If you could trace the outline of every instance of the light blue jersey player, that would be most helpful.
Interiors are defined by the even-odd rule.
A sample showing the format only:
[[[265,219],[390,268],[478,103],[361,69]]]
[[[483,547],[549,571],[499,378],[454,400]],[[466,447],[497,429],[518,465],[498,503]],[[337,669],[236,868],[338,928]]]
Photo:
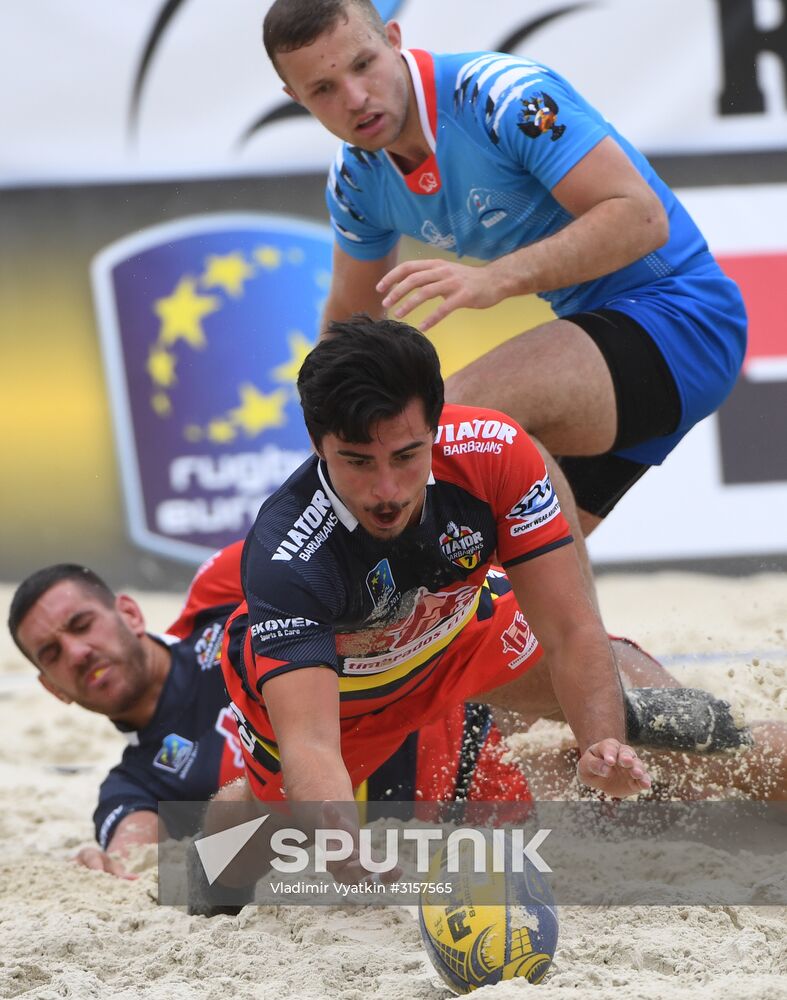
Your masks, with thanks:
[[[447,381],[448,399],[496,407],[512,415],[557,458],[580,508],[576,520],[587,535],[651,464],[660,464],[691,426],[717,408],[730,391],[742,363],[746,339],[746,313],[736,284],[724,276],[685,209],[644,158],[559,74],[538,62],[499,53],[436,54],[403,48],[398,24],[383,24],[370,0],[276,0],[265,19],[264,44],[289,93],[344,142],[329,173],[327,200],[336,238],[333,279],[325,320],[339,319],[357,310],[403,318],[424,301],[437,300],[421,327],[426,330],[458,308],[485,308],[511,296],[536,292],[548,301],[558,317],[495,348]],[[396,264],[400,236],[411,236],[442,254]],[[443,251],[487,262],[481,267],[446,258]],[[561,496],[561,471],[550,467]],[[572,522],[571,503],[562,504]]]

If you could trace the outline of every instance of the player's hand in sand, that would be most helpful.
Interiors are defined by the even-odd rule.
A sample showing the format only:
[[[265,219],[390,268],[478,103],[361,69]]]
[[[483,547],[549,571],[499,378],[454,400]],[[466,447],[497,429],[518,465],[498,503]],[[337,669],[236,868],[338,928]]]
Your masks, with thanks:
[[[77,864],[93,870],[102,871],[117,877],[129,880],[135,880],[138,876],[133,873],[126,871],[121,862],[106,852],[92,846],[83,848],[71,859]]]
[[[359,827],[357,817],[357,805],[353,802],[325,802],[322,809],[321,824],[324,829],[344,830],[352,836],[353,848],[349,856],[340,860],[328,861],[327,866],[330,873],[337,882],[348,884],[359,884],[363,882],[376,881],[387,883],[397,881],[401,876],[402,870],[398,865],[386,873],[374,873],[369,871],[361,864],[358,846],[359,836]]]
[[[598,789],[613,797],[623,798],[651,788],[651,779],[645,767],[631,747],[613,738],[609,738],[590,745],[580,759],[577,768],[578,778],[585,784]]]

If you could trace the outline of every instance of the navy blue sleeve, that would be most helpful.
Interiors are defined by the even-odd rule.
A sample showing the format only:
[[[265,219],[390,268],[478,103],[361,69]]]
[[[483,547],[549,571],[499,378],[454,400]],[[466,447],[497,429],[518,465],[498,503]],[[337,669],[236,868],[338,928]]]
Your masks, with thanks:
[[[122,819],[138,811],[158,811],[158,800],[151,790],[144,785],[138,777],[122,763],[112,769],[100,786],[98,804],[93,816],[96,838],[101,848],[105,851]]]

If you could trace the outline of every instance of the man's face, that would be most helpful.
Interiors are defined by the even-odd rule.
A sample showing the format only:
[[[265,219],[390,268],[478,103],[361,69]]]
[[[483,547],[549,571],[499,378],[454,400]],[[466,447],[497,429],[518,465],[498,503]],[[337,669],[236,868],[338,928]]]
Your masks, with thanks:
[[[321,35],[311,44],[290,52],[279,52],[276,57],[279,72],[286,82],[285,91],[312,114],[326,128],[342,140],[368,151],[376,151],[392,145],[400,136],[407,120],[409,96],[406,67],[401,57],[401,37],[398,25],[391,21],[386,27],[386,38],[381,37],[358,9],[351,3],[346,9],[347,21],[340,17],[332,30]]]
[[[115,718],[122,717],[142,696],[147,684],[145,651],[140,638],[144,635],[144,621],[137,603],[125,595],[117,597],[113,606],[104,605],[92,589],[70,580],[62,580],[44,593],[24,617],[18,630],[18,639],[40,671],[40,682],[65,703],[75,702],[86,709]]]
[[[398,416],[378,423],[372,430],[372,440],[369,444],[347,442],[333,434],[326,434],[318,451],[325,461],[334,488],[345,505],[368,533],[379,539],[393,540],[410,524],[417,523],[422,511],[425,488],[430,474],[434,431],[427,426],[422,400],[414,398]]]

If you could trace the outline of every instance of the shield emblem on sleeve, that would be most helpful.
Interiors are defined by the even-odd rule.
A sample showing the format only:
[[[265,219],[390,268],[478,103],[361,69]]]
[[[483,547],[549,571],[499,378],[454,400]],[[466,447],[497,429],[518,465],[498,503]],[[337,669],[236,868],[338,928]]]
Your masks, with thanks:
[[[315,341],[330,280],[332,238],[328,228],[282,217],[254,214],[197,216],[146,229],[105,248],[92,262],[92,279],[130,536],[141,548],[193,563],[243,536],[251,526],[261,503],[312,453],[296,394],[297,371]]]

